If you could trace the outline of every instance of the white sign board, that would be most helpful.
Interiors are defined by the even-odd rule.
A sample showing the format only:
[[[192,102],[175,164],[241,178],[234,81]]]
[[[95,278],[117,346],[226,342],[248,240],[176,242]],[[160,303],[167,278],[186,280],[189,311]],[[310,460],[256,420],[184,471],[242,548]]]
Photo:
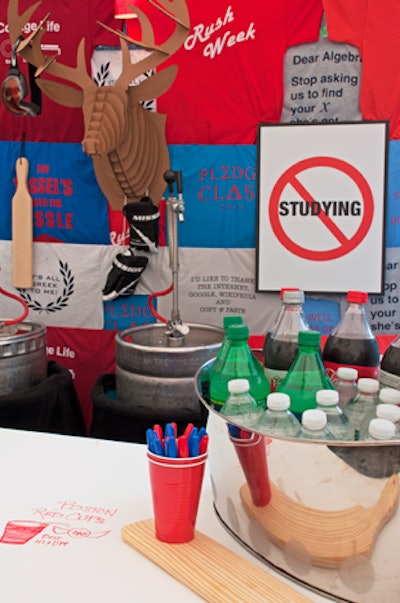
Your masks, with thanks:
[[[257,252],[257,291],[278,291],[283,287],[297,287],[309,292],[346,292],[350,290],[361,290],[371,293],[381,293],[383,286],[384,239],[386,169],[388,126],[387,122],[359,122],[355,123],[296,125],[277,125],[263,124],[259,126],[258,149],[258,229]]]

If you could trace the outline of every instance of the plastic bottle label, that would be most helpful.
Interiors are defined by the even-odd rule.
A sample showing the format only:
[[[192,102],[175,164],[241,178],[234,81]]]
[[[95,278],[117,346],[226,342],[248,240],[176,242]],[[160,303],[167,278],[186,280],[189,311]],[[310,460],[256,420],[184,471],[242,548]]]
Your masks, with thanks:
[[[381,387],[387,387],[396,389],[400,390],[400,376],[381,370],[380,369],[379,375],[379,379]]]
[[[215,407],[217,409],[221,409],[225,402],[226,401],[221,401],[214,399],[216,398],[210,397],[210,401],[211,405]]]
[[[284,370],[280,370],[267,368],[264,368],[264,372],[270,384],[271,392],[274,392],[283,379],[286,377],[288,371]]]
[[[345,364],[336,363],[328,361],[324,361],[324,366],[327,373],[332,382],[335,382],[337,379],[337,371],[339,367],[344,366],[358,370],[358,378],[370,378],[377,379],[379,372],[379,368],[380,367],[351,365]]]

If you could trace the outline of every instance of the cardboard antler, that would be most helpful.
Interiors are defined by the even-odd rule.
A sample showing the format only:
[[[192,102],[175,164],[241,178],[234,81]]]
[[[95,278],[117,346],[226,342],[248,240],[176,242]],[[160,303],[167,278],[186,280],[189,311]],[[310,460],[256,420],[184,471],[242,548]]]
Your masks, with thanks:
[[[28,62],[37,67],[38,84],[44,93],[55,102],[69,107],[82,107],[85,126],[83,149],[93,160],[97,181],[113,209],[121,209],[127,201],[136,201],[148,194],[157,206],[165,188],[163,174],[169,167],[169,154],[165,136],[165,116],[146,111],[140,102],[149,98],[154,98],[164,93],[172,83],[176,73],[176,68],[170,67],[152,76],[136,86],[130,86],[130,82],[142,74],[155,68],[182,46],[190,28],[188,9],[184,0],[148,0],[151,5],[175,22],[175,28],[168,40],[159,46],[154,44],[154,35],[151,24],[144,11],[132,6],[141,24],[142,39],[135,41],[121,32],[100,24],[120,38],[123,61],[122,73],[113,86],[97,87],[87,72],[84,53],[84,38],[77,49],[77,67],[67,66],[42,54],[41,41],[45,31],[44,25],[48,15],[40,22],[38,30],[22,41],[17,50]],[[15,43],[27,21],[42,3],[38,1],[19,16],[17,1],[9,0],[8,17],[11,41]],[[131,63],[127,41],[146,48],[150,53],[136,64]],[[51,79],[41,77],[44,73],[50,75]],[[76,84],[79,89],[69,84]]]

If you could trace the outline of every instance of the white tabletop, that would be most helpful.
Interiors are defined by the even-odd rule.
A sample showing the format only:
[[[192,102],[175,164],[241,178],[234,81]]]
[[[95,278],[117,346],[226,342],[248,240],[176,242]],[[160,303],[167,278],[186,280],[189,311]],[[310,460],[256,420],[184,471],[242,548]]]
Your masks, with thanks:
[[[158,598],[166,603],[185,603],[201,601],[199,597],[122,541],[120,535],[121,526],[152,517],[152,506],[146,452],[146,447],[142,445],[12,430],[0,429],[0,537],[9,521],[36,521],[44,523],[42,531],[24,544],[11,544],[0,540],[0,600],[6,603],[66,603],[86,601],[129,603],[142,601],[150,603]],[[196,528],[272,574],[275,573],[251,555],[232,538],[219,521],[213,509],[211,487],[208,473],[206,471]],[[278,574],[274,574],[318,603],[327,600],[314,593],[301,588]]]

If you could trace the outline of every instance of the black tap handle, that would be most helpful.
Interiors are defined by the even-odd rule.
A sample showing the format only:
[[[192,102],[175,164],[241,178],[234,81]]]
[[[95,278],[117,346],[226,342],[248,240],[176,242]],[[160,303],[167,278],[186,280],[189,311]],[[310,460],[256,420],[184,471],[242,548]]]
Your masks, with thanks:
[[[163,176],[168,185],[169,194],[172,198],[173,194],[173,185],[176,180],[176,174],[173,170],[169,169],[170,170],[165,171]]]
[[[176,171],[175,174],[176,174],[177,190],[178,195],[182,195],[183,190],[182,189],[182,171]]]

